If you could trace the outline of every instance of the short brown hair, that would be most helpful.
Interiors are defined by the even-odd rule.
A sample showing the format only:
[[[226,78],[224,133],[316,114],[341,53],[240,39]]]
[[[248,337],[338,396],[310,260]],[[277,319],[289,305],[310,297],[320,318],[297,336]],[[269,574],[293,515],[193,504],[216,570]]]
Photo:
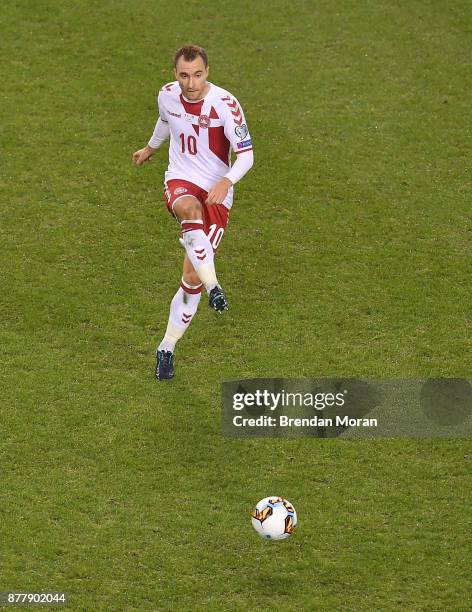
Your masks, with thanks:
[[[177,67],[177,62],[180,57],[183,57],[185,61],[193,61],[199,56],[201,57],[206,68],[208,65],[208,57],[206,51],[201,47],[194,45],[187,45],[177,50],[174,56],[174,67]]]

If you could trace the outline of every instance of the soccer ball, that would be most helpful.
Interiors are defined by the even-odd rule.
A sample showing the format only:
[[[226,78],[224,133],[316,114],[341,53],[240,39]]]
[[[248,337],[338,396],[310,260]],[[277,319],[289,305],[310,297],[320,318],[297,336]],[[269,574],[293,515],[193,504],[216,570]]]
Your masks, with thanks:
[[[252,524],[257,533],[265,539],[278,540],[287,538],[292,534],[297,523],[297,514],[292,504],[281,497],[275,496],[270,496],[259,501],[251,515]]]

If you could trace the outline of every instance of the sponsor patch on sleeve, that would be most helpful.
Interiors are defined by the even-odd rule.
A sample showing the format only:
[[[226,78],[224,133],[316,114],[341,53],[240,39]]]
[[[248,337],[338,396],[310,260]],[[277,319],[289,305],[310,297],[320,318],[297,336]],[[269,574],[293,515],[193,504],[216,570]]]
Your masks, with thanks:
[[[237,143],[237,148],[240,149],[250,146],[252,146],[252,140],[250,139],[245,141]]]

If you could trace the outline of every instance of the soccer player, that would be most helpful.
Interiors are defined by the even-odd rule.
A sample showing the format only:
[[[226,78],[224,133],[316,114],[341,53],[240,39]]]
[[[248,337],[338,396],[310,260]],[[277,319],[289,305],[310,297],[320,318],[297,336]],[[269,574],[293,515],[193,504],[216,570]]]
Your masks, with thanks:
[[[188,327],[197,310],[203,286],[208,293],[210,307],[220,314],[228,308],[228,302],[216,274],[214,256],[224,234],[233,200],[233,187],[253,166],[252,142],[241,106],[236,98],[226,90],[208,81],[209,68],[207,54],[203,48],[191,45],[180,48],[174,56],[175,80],[163,86],[157,97],[159,116],[152,136],[147,145],[133,154],[133,163],[139,166],[151,160],[153,154],[170,136],[169,163],[165,176],[165,197],[168,209],[181,226],[181,243],[185,251],[181,284],[171,303],[167,330],[156,352],[156,377],[159,381],[174,377],[174,348]],[[235,162],[231,167],[231,148],[237,156]]]

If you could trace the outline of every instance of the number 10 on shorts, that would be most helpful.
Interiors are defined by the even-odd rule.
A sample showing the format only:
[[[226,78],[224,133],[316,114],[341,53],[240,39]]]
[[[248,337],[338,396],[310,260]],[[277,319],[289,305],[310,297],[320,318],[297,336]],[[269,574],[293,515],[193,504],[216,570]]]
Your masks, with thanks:
[[[216,251],[220,243],[224,233],[224,228],[220,227],[217,230],[217,224],[211,224],[208,232],[207,236],[214,250]]]

